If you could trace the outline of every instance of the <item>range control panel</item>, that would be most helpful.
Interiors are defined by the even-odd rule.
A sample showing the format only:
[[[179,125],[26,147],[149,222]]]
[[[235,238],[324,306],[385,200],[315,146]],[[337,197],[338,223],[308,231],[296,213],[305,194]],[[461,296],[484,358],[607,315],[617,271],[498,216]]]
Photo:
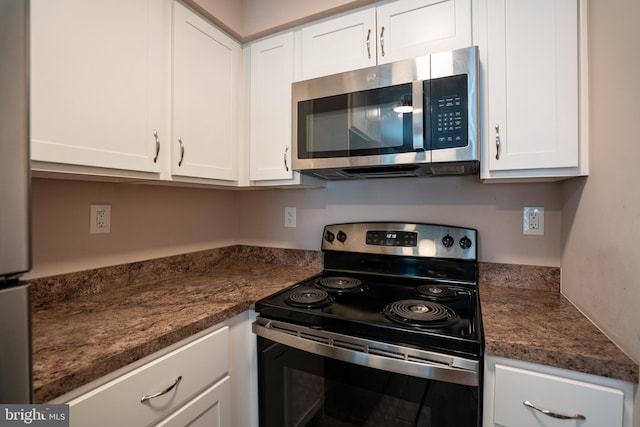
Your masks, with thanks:
[[[467,260],[477,260],[477,231],[473,229],[453,226],[433,224],[364,222],[357,223],[334,224],[325,226],[323,234],[322,251],[337,251],[363,253],[460,259]]]
[[[418,236],[417,232],[407,231],[383,230],[368,230],[366,233],[366,245],[393,246],[413,247],[417,246],[417,242]]]

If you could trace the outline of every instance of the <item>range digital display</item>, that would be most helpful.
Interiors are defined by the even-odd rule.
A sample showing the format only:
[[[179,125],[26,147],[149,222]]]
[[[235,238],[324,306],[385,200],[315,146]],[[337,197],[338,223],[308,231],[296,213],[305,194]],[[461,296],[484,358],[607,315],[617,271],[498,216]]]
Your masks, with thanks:
[[[418,236],[417,232],[382,230],[369,230],[366,235],[366,244],[370,245],[383,246],[412,247],[417,246]]]

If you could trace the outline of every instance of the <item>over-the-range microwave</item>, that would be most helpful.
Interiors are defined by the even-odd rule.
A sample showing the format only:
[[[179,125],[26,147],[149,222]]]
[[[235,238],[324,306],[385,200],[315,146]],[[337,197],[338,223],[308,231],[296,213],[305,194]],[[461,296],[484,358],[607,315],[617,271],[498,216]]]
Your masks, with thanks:
[[[460,49],[294,83],[292,87],[293,169],[325,179],[347,179],[476,174],[479,168],[478,145],[478,53],[475,47]]]

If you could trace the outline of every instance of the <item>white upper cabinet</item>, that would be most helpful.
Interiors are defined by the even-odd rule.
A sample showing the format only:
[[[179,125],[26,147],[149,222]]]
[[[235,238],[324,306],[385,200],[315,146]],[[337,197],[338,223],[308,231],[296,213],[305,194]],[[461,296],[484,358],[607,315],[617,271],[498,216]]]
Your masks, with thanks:
[[[406,0],[389,3],[377,8],[378,63],[387,63],[437,52],[447,51],[472,45],[471,8],[471,2],[467,0]]]
[[[534,177],[547,178],[582,175],[587,173],[586,78],[585,38],[581,36],[585,30],[584,10],[585,2],[581,0],[481,0],[480,27],[485,36],[485,44],[480,46],[486,109],[483,137],[484,141],[482,178],[505,178]]]
[[[173,117],[171,170],[172,176],[179,176],[234,181],[238,176],[238,126],[240,103],[239,89],[242,78],[242,56],[240,44],[177,1],[174,5],[173,59],[173,86],[172,109]]]
[[[85,166],[115,170],[159,173],[162,164],[158,159],[159,150],[167,149],[160,144],[168,141],[168,126],[163,116],[163,82],[167,80],[165,74],[163,36],[169,29],[170,2],[163,0],[100,0],[89,2],[78,0],[31,0],[31,152],[34,170],[62,170],[66,167]]]
[[[344,71],[368,67],[376,64],[376,50],[377,44],[375,7],[308,26],[302,28],[301,80],[338,73]]]
[[[317,77],[428,54],[465,47],[472,46],[471,15],[471,0],[401,0],[378,7],[347,14],[305,27],[301,30],[302,36],[301,80]]]
[[[291,179],[294,175],[291,166],[291,138],[292,134],[291,121],[291,86],[294,76],[294,35],[290,32],[253,43],[250,48],[251,69],[250,80],[250,181]]]

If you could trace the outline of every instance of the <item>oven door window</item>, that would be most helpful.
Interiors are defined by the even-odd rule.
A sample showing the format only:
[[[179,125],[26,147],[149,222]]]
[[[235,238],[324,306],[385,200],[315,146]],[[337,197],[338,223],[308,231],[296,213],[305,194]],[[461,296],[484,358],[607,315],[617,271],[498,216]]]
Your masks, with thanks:
[[[415,151],[413,139],[412,83],[298,102],[298,157],[302,159],[344,157],[374,155],[395,154]]]
[[[316,355],[279,344],[259,337],[259,371],[260,427],[320,426],[423,427],[478,427],[480,418],[479,411],[479,388],[414,377],[361,366]]]

